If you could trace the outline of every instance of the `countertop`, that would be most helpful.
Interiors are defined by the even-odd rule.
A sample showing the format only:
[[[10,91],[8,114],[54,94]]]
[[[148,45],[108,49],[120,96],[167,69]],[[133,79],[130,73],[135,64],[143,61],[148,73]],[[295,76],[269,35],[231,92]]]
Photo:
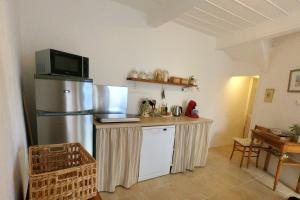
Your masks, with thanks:
[[[94,120],[94,124],[96,128],[114,128],[127,127],[131,127],[142,126],[140,127],[155,126],[173,125],[180,124],[188,124],[207,123],[211,123],[214,121],[213,120],[205,118],[196,118],[198,119],[191,118],[184,116],[180,117],[157,117],[141,118],[141,121],[137,122],[117,123],[100,123]]]

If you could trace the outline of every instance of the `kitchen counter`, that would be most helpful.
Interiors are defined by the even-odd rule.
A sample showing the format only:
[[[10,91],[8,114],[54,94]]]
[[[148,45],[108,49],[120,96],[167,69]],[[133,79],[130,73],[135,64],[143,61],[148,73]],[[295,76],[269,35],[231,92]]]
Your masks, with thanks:
[[[213,121],[214,120],[203,118],[198,118],[196,119],[183,116],[181,117],[157,117],[141,118],[141,121],[137,122],[117,123],[101,123],[94,121],[95,138],[96,148],[96,156],[98,176],[97,178],[98,188],[101,191],[114,192],[117,186],[122,186],[126,188],[129,188],[138,182],[141,151],[143,136],[143,127],[165,126],[174,125],[175,127],[175,134],[172,161],[172,165],[170,173],[175,173],[184,172],[188,170],[191,171],[196,167],[205,167],[207,158],[209,143],[209,128]],[[156,143],[152,145],[155,148]]]
[[[102,123],[95,121],[94,122],[96,129],[101,128],[109,128],[128,127],[135,127],[154,126],[174,125],[183,124],[192,124],[207,123],[211,123],[214,121],[213,120],[205,118],[197,118],[197,119],[184,116],[180,117],[157,117],[141,118],[141,121],[137,122],[116,123]]]

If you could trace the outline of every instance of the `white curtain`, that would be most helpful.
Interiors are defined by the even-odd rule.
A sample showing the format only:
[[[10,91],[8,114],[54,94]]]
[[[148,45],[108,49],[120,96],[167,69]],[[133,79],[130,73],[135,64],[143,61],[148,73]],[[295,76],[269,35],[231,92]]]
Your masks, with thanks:
[[[138,181],[139,163],[140,159],[140,155],[142,140],[142,131],[141,127],[131,127],[129,128],[101,128],[97,129],[96,134],[96,145],[97,153],[96,153],[98,180],[98,190],[101,191],[114,192],[116,186],[120,185],[129,188]]]
[[[175,141],[174,146],[173,162],[172,167],[171,173],[183,172],[187,170],[192,170],[196,167],[201,167],[206,165],[206,163],[208,152],[209,139],[208,130],[211,123],[207,122],[208,123],[190,124],[176,125]]]

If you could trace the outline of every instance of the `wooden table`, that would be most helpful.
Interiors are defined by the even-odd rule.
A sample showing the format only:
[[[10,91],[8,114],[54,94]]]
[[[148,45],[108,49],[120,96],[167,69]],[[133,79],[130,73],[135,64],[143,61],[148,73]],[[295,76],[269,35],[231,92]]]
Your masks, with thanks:
[[[270,132],[268,132],[260,130],[252,130],[252,135],[251,142],[247,164],[247,168],[248,167],[250,162],[253,144],[254,144],[254,140],[256,139],[261,142],[268,145],[268,148],[266,148],[267,154],[266,159],[264,165],[264,170],[267,171],[269,164],[271,153],[270,149],[274,148],[278,150],[279,154],[278,159],[279,157],[279,160],[277,166],[273,188],[274,192],[275,191],[278,183],[281,171],[283,165],[296,166],[300,167],[300,163],[294,160],[285,157],[286,152],[287,153],[300,153],[300,144],[280,139],[282,138]],[[299,175],[297,186],[295,191],[300,194],[300,177]]]

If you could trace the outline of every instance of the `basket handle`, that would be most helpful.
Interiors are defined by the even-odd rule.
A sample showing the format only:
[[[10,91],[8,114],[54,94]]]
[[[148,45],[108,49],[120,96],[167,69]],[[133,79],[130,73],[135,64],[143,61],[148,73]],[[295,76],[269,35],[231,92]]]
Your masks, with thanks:
[[[55,147],[49,147],[49,152],[61,152],[65,151],[65,147],[63,146],[57,146]]]
[[[63,180],[68,178],[77,177],[78,174],[76,170],[74,171],[72,171],[64,173],[58,175],[58,180]]]

